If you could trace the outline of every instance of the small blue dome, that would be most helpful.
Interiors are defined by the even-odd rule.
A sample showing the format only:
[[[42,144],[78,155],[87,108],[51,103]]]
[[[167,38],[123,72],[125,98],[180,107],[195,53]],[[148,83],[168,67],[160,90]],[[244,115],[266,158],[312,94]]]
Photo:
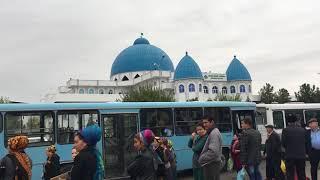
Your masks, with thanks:
[[[142,37],[141,37],[137,39],[136,39],[133,44],[133,45],[142,44],[150,44],[148,40]]]
[[[141,71],[147,71],[156,70],[169,71],[174,72],[174,67],[172,62],[168,55],[164,51],[157,47],[150,44],[148,40],[142,37],[140,37],[134,41],[133,45],[123,50],[116,58],[112,65],[111,72],[111,76],[121,73]]]
[[[198,65],[193,59],[193,58],[188,55],[188,53],[186,53],[186,55],[181,59],[176,68],[174,76],[174,80],[191,79],[203,79],[202,73]]]
[[[246,80],[251,81],[251,77],[250,74],[245,66],[234,56],[234,58],[230,64],[226,72],[227,78],[228,81],[241,80]]]

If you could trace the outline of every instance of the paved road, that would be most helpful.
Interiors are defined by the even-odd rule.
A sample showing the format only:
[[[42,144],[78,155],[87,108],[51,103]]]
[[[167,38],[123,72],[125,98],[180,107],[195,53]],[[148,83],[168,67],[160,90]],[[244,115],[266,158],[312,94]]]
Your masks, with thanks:
[[[220,179],[223,180],[236,180],[236,174],[235,172],[231,173],[230,172],[226,172],[222,174]],[[185,173],[184,175],[179,177],[178,179],[181,180],[190,180],[194,179],[192,177],[192,173],[188,172],[190,173]],[[262,162],[262,163],[260,167],[260,172],[262,173],[263,177],[264,180],[265,176],[265,162]],[[310,175],[310,163],[308,162],[306,162],[306,173],[308,177],[312,177]],[[319,174],[320,172],[317,173]],[[318,170],[319,172],[320,170]]]

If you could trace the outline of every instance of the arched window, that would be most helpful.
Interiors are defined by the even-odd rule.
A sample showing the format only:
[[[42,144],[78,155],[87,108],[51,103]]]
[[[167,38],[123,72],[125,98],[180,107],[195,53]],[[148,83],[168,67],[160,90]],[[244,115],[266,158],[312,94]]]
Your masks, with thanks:
[[[195,92],[195,85],[193,84],[189,84],[189,92]]]
[[[245,86],[244,85],[240,85],[240,91],[241,93],[245,93],[246,89],[245,91]]]
[[[184,86],[183,85],[179,85],[179,93],[184,93]]]
[[[99,89],[99,94],[104,94],[104,90],[103,89]]]
[[[236,93],[236,91],[235,86],[231,86],[230,89],[231,94],[232,93]]]
[[[199,92],[202,92],[202,84],[199,84]]]
[[[89,89],[88,93],[90,94],[94,94],[94,89]]]
[[[207,86],[203,86],[203,89],[204,93],[208,94],[208,87]]]
[[[108,94],[113,94],[113,90],[109,90]]]
[[[218,87],[217,86],[213,86],[212,91],[213,94],[217,94],[218,92]]]
[[[222,90],[222,94],[227,94],[227,87],[223,87]]]
[[[251,90],[251,85],[249,85],[249,93],[251,93],[252,89]]]
[[[84,94],[85,93],[84,89],[80,88],[82,89],[79,89],[79,94]]]
[[[124,76],[122,79],[122,81],[128,81],[129,79],[128,80],[127,76]]]
[[[137,73],[134,78],[135,78],[135,79],[140,77],[139,73],[138,75]]]

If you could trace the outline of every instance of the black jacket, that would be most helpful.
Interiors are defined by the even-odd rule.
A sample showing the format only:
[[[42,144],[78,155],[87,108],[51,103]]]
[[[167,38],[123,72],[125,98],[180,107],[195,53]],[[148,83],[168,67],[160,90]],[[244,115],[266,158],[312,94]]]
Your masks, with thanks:
[[[96,157],[94,153],[93,147],[88,147],[78,152],[80,153],[76,156],[74,161],[74,165],[71,171],[71,180],[92,180],[95,174],[97,166],[96,159]]]
[[[54,155],[50,158],[51,159],[47,158],[47,161],[50,161],[50,163],[47,162],[45,165],[45,171],[44,176],[46,180],[48,180],[53,177],[58,176],[60,173],[60,157],[56,154],[52,154]]]
[[[281,142],[279,134],[278,134],[274,131],[273,131],[266,141],[265,144],[265,152],[268,160],[269,159],[276,160],[280,160],[281,158]]]
[[[153,150],[146,149],[139,154],[132,163],[130,163],[127,169],[128,173],[131,177],[132,179],[137,180],[155,180],[156,178],[156,172],[154,166],[154,152],[151,151]]]
[[[305,159],[306,157],[308,142],[307,132],[304,128],[297,126],[293,125],[291,125],[282,130],[282,144],[285,150],[285,159]]]
[[[246,165],[258,165],[261,161],[261,136],[260,132],[256,130],[251,128],[243,131],[240,136],[239,143],[240,141],[240,158],[241,164]]]

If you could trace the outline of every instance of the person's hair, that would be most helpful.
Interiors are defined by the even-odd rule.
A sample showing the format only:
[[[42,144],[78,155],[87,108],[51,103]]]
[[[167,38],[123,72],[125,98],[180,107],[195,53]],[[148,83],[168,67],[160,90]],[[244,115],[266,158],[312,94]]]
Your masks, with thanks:
[[[199,127],[201,127],[205,129],[204,125],[202,121],[201,121],[196,124],[196,128]]]
[[[313,118],[315,117],[312,118],[308,121],[313,121],[311,122],[310,123],[314,122],[318,122],[317,118]]]
[[[215,120],[214,119],[214,118],[210,116],[207,115],[202,117],[202,122],[204,120],[208,120],[210,123]]]
[[[252,120],[248,118],[245,118],[241,121],[248,125],[252,127]]]

